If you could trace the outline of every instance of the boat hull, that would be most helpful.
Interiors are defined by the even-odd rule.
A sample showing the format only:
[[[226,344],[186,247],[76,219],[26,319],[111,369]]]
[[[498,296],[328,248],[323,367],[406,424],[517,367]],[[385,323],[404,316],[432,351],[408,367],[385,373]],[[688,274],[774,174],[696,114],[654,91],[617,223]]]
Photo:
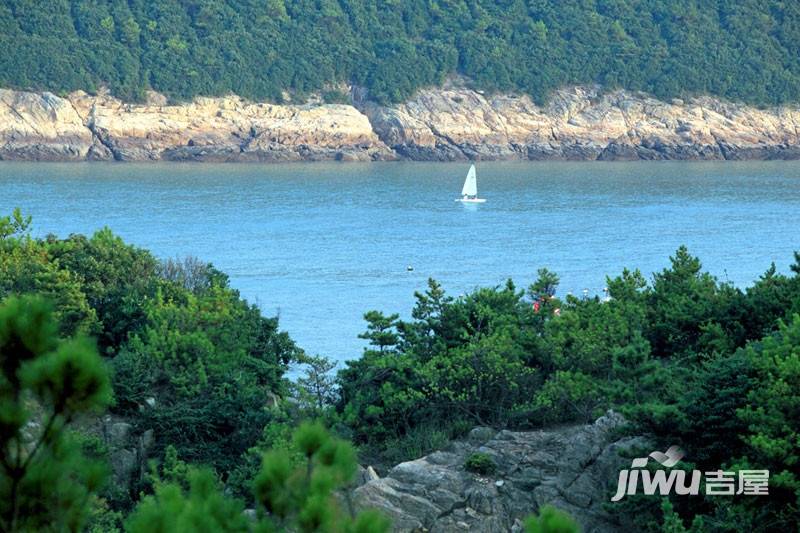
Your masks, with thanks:
[[[485,203],[487,199],[482,199],[478,198],[470,199],[469,199],[462,198],[454,200],[457,202],[468,203]]]

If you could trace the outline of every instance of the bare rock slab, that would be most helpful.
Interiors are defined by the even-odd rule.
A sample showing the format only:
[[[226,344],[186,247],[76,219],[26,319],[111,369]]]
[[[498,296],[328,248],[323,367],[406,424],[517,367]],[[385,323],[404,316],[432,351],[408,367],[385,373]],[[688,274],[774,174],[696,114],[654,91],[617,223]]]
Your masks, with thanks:
[[[567,426],[556,429],[523,432],[493,431],[488,428],[475,428],[465,440],[452,443],[447,449],[396,466],[383,477],[369,480],[355,490],[354,500],[358,508],[378,508],[393,520],[395,531],[419,531],[442,532],[471,531],[482,532],[521,531],[521,520],[547,503],[571,513],[587,533],[617,532],[621,526],[607,511],[604,504],[609,501],[618,478],[618,472],[629,462],[619,453],[635,445],[644,445],[643,439],[632,437],[616,438],[616,430],[625,422],[619,414],[609,412],[592,424]],[[481,476],[464,470],[465,460],[474,452],[489,453],[498,467],[492,476]]]

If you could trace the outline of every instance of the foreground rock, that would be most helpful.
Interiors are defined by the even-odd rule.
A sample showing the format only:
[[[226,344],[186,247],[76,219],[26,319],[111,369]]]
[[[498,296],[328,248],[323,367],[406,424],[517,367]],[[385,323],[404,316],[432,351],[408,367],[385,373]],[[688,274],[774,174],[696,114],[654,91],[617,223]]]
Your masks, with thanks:
[[[459,531],[494,532],[522,530],[522,519],[546,504],[551,504],[570,513],[581,525],[586,533],[619,531],[622,525],[604,509],[615,488],[620,470],[631,463],[619,454],[632,447],[646,445],[641,438],[616,438],[614,430],[624,422],[620,415],[610,412],[592,424],[531,432],[492,431],[485,428],[476,428],[467,440],[452,443],[449,448],[416,460],[396,465],[384,478],[370,479],[354,491],[354,500],[358,508],[375,507],[391,517],[396,531],[454,532]],[[473,452],[488,453],[494,460],[498,468],[493,475],[482,476],[466,471],[463,465]]]
[[[536,106],[528,96],[502,95],[488,96],[468,88],[463,80],[453,80],[443,88],[420,91],[410,102],[392,106],[380,106],[354,93],[357,106],[334,104],[279,105],[249,102],[234,96],[219,98],[198,98],[190,103],[169,106],[163,97],[152,92],[145,104],[127,104],[106,94],[90,95],[79,91],[62,98],[52,94],[0,90],[0,159],[70,161],[77,160],[304,161],[325,160],[364,161],[399,159],[426,160],[506,159],[615,160],[656,159],[800,159],[800,110],[796,107],[782,107],[763,110],[704,97],[666,103],[643,94],[620,91],[603,94],[597,88],[575,87],[559,91],[546,106]]]

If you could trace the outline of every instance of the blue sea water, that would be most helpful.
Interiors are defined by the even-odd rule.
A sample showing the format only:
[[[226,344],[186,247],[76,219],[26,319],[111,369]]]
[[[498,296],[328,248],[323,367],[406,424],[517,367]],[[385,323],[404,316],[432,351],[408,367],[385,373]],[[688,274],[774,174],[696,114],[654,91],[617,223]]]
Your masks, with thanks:
[[[743,287],[751,283],[774,262],[785,272],[800,246],[800,162],[488,163],[478,164],[479,193],[488,203],[468,206],[456,202],[468,164],[416,163],[247,165],[243,164],[32,164],[0,163],[0,215],[18,206],[34,218],[34,235],[90,233],[106,225],[127,241],[149,249],[162,258],[193,255],[210,262],[230,275],[232,285],[269,315],[279,314],[282,326],[305,350],[341,360],[357,357],[362,349],[363,312],[374,308],[409,316],[414,291],[424,290],[428,276],[436,278],[454,296],[479,286],[499,284],[511,276],[520,287],[532,283],[540,266],[556,271],[562,278],[561,291],[601,293],[607,275],[617,275],[624,266],[638,268],[647,275],[665,267],[678,245],[686,244],[712,274]]]

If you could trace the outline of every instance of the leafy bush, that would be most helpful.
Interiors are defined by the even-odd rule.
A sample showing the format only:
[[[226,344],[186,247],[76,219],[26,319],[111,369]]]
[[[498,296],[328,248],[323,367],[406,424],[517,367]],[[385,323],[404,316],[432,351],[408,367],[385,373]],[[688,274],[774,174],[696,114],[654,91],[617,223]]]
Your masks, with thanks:
[[[496,464],[490,455],[482,452],[474,452],[466,460],[464,464],[465,469],[472,472],[483,475],[492,475],[496,470]]]
[[[451,425],[425,425],[415,426],[406,434],[388,441],[377,448],[363,447],[360,451],[361,455],[373,455],[380,461],[392,466],[398,463],[416,459],[446,446],[451,440],[460,436],[465,432],[465,428],[455,423]]]
[[[525,529],[526,533],[578,533],[581,529],[570,515],[550,505],[545,505],[541,509],[538,515],[532,515],[525,520]]]
[[[133,533],[156,531],[167,533],[202,530],[215,531],[278,531],[380,533],[389,531],[389,520],[373,510],[359,513],[342,511],[334,492],[349,483],[356,471],[355,451],[350,444],[331,436],[324,427],[316,423],[305,423],[294,432],[293,451],[303,456],[302,464],[298,465],[293,462],[288,451],[283,449],[271,450],[264,454],[261,468],[253,484],[255,499],[258,505],[258,515],[250,522],[243,512],[244,507],[241,501],[225,495],[210,470],[190,469],[187,474],[188,488],[177,482],[157,483],[155,495],[145,497],[127,522],[127,529]]]
[[[145,533],[155,531],[167,533],[178,533],[202,530],[208,531],[241,532],[249,532],[249,526],[242,502],[225,496],[220,489],[218,482],[211,471],[206,468],[187,472],[188,491],[177,483],[158,484],[153,495],[144,498],[126,522],[126,531],[133,533]]]

